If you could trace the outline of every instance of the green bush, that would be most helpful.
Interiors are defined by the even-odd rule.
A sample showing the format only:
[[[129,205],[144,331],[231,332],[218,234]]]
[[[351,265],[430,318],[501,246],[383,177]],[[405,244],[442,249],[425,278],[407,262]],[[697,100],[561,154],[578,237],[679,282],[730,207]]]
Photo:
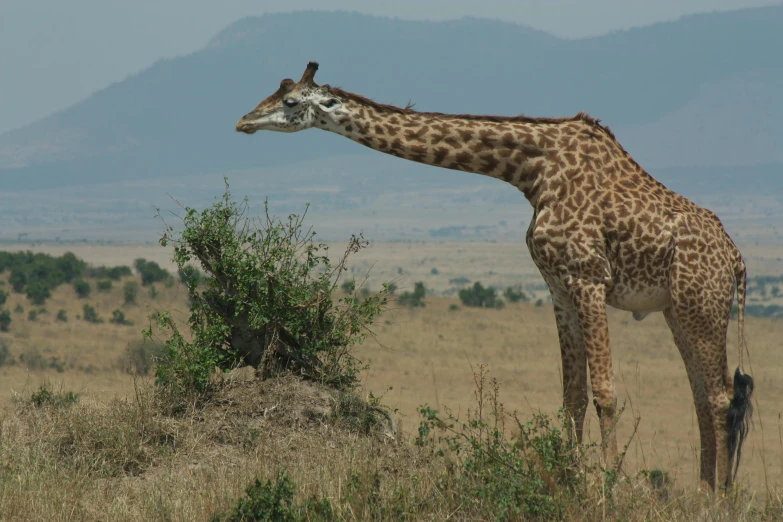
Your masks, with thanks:
[[[135,304],[136,300],[139,290],[139,286],[138,282],[134,281],[127,281],[123,286],[124,303],[127,305]]]
[[[505,290],[503,294],[507,301],[514,303],[521,302],[527,302],[528,298],[524,292],[523,292],[521,284],[513,286],[508,286]]]
[[[152,300],[156,299],[159,295],[157,289],[154,284],[151,284],[149,290],[149,295]]]
[[[47,284],[41,281],[33,281],[26,284],[26,295],[33,305],[43,305],[47,299],[51,297],[51,287],[47,286]]]
[[[21,314],[24,312],[24,308],[21,304],[17,304],[17,305],[14,309],[14,313]]]
[[[60,309],[57,314],[56,317],[56,321],[61,322],[67,322],[68,320],[67,315],[67,311],[64,309]]]
[[[96,279],[101,279],[108,278],[109,280],[118,281],[123,277],[132,276],[133,274],[132,269],[128,266],[122,266],[110,267],[101,266],[97,267],[89,267],[86,271],[86,276]]]
[[[33,309],[28,312],[28,320],[31,321],[35,321],[37,318],[38,312],[35,310]]]
[[[55,257],[42,253],[33,253],[28,251],[15,253],[4,252],[0,253],[0,272],[10,269],[9,281],[14,291],[18,293],[25,293],[32,302],[37,305],[43,304],[50,296],[52,290],[64,283],[69,283],[79,277],[85,272],[86,264],[69,252],[60,257]]]
[[[90,294],[92,289],[90,284],[84,280],[76,280],[73,284],[76,293],[79,298],[87,298]]]
[[[142,258],[139,258],[134,261],[134,266],[142,279],[142,286],[146,286],[158,282],[163,282],[171,278],[171,274],[166,270],[162,268],[155,262],[146,260]]]
[[[7,292],[1,291],[0,292],[0,307],[4,306],[7,301],[7,299],[9,295]]]
[[[329,499],[312,497],[296,506],[295,501],[296,485],[282,468],[278,473],[276,479],[263,482],[256,478],[245,490],[245,495],[239,499],[231,512],[224,515],[215,515],[211,518],[211,522],[259,522],[265,521],[274,522],[339,522],[346,519],[339,516]],[[347,484],[349,488],[354,486],[354,482]],[[381,520],[378,516],[372,520]]]
[[[174,245],[174,261],[180,270],[196,261],[207,270],[206,285],[189,288],[191,341],[186,341],[168,312],[160,313],[156,326],[169,334],[164,344],[165,356],[155,370],[159,380],[185,390],[202,392],[208,389],[210,375],[216,366],[227,370],[240,364],[257,366],[264,378],[283,370],[292,370],[340,389],[357,385],[358,362],[351,354],[351,346],[363,341],[371,325],[386,303],[386,289],[363,300],[349,294],[335,302],[333,297],[348,257],[369,244],[361,237],[352,237],[341,261],[333,265],[326,253],[326,246],[313,241],[314,233],[303,228],[304,215],[291,215],[284,221],[271,215],[265,202],[265,215],[254,221],[247,218],[247,198],[241,203],[233,201],[226,185],[226,192],[213,206],[200,212],[186,206],[181,234],[168,226],[161,240],[163,246]],[[151,336],[151,329],[144,333]]]
[[[486,288],[479,282],[475,282],[473,287],[465,288],[459,291],[458,295],[463,305],[469,307],[502,308],[504,303],[497,295],[496,290],[491,286]]]
[[[120,325],[134,325],[133,321],[126,320],[125,316],[123,311],[119,309],[115,309],[112,313],[112,318],[110,319],[110,323]]]
[[[4,332],[8,332],[10,329],[10,325],[12,321],[11,314],[6,310],[0,311],[0,331]]]
[[[213,522],[245,522],[256,521],[285,522],[297,522],[301,519],[293,508],[293,501],[295,490],[294,482],[281,469],[276,479],[262,482],[257,478],[245,490],[245,497],[239,499],[236,505],[230,514],[224,517],[217,516],[212,518]]]
[[[423,282],[415,282],[413,292],[405,292],[398,297],[398,302],[400,305],[412,308],[421,307],[425,306],[424,298],[426,297],[426,289]]]
[[[113,284],[111,280],[101,280],[96,283],[97,288],[101,292],[107,292],[111,290],[113,286]]]
[[[78,402],[78,394],[69,391],[65,393],[61,392],[54,392],[50,390],[47,384],[43,384],[39,388],[31,397],[31,402],[34,406],[39,407],[45,406],[62,407],[69,406]]]
[[[544,414],[537,414],[528,422],[521,422],[516,415],[505,411],[499,397],[499,384],[494,380],[487,381],[486,368],[483,364],[475,374],[477,404],[469,412],[465,421],[446,411],[444,415],[426,405],[418,409],[422,417],[415,444],[431,450],[434,457],[445,459],[450,470],[447,494],[456,498],[473,499],[462,515],[465,520],[570,520],[569,507],[582,504],[589,499],[588,483],[585,474],[602,473],[600,469],[589,465],[582,453],[596,450],[596,444],[587,444],[580,448],[570,442],[570,424],[566,412],[561,410],[557,424]],[[605,489],[611,490],[614,479],[611,470],[606,472]],[[507,422],[513,422],[517,434],[512,441],[508,437]]]
[[[103,323],[103,320],[99,316],[97,312],[94,307],[88,304],[84,304],[82,318],[86,321],[92,323],[98,324],[99,323]]]

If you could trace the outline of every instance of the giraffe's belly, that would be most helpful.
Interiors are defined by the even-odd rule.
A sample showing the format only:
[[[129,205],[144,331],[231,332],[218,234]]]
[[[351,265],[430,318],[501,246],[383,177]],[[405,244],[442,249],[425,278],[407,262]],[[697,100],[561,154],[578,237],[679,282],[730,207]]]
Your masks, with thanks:
[[[671,298],[668,286],[663,285],[659,286],[649,286],[633,287],[622,283],[614,285],[607,295],[606,302],[612,307],[633,312],[636,319],[640,320],[649,313],[665,310],[671,306]]]

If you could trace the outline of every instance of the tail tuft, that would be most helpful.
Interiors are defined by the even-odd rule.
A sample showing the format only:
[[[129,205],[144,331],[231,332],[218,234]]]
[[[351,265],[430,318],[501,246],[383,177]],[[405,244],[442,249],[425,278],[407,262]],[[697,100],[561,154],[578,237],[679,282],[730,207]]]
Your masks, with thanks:
[[[727,419],[729,460],[729,475],[732,475],[732,463],[734,462],[733,481],[736,477],[740,462],[742,445],[749,431],[753,408],[751,398],[754,388],[754,383],[752,377],[743,373],[739,366],[735,372],[733,383],[734,394],[729,407]]]

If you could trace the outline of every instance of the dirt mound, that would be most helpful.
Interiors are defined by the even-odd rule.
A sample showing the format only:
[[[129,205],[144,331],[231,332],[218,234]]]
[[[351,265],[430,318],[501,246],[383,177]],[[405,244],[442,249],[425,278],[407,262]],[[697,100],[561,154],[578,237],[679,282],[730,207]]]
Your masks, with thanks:
[[[360,432],[393,441],[396,435],[394,422],[390,415],[380,408],[368,405],[353,392],[340,391],[290,375],[265,380],[261,380],[255,370],[248,366],[212,378],[218,389],[206,403],[192,411],[187,417],[188,431],[197,431],[207,439],[222,444],[249,446],[261,437],[283,436],[300,431],[331,432],[336,431]]]

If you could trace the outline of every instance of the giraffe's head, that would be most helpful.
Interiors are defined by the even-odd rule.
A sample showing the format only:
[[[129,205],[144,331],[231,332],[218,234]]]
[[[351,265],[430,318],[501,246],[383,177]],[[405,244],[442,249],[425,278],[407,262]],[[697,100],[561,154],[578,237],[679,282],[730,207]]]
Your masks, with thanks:
[[[295,132],[313,127],[320,121],[325,123],[333,118],[335,111],[342,107],[342,102],[330,89],[329,85],[318,86],[314,81],[314,77],[319,65],[315,62],[310,62],[298,83],[290,79],[284,79],[275,93],[265,99],[252,111],[241,118],[236,125],[236,131],[251,134],[259,130],[268,130],[280,132]]]

